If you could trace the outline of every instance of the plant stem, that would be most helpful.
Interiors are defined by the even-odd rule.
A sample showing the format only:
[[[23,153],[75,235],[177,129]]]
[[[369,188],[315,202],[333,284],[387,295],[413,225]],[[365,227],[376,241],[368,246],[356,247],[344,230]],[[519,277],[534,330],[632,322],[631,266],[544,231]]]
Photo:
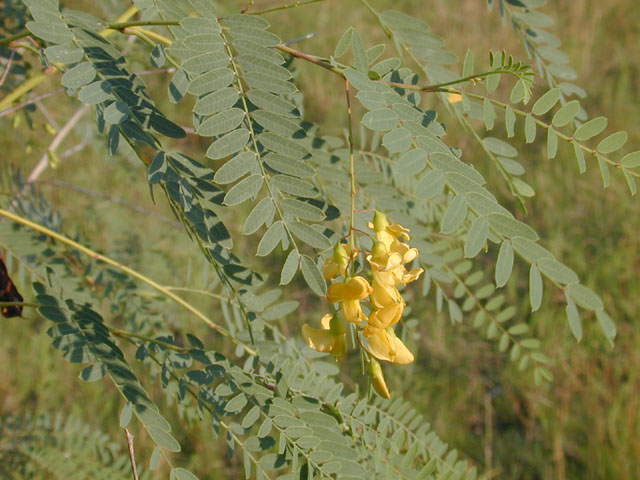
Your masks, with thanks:
[[[288,4],[283,5],[260,11],[252,12],[246,12],[253,3],[252,0],[247,7],[241,12],[250,15],[260,15],[277,11],[294,8],[314,3],[321,2],[325,0],[305,0],[303,1],[298,1],[294,3]]]
[[[232,335],[225,329],[214,322],[199,310],[189,303],[163,286],[149,278],[138,272],[108,257],[102,255],[93,250],[43,226],[37,224],[3,209],[0,209],[0,215],[20,224],[44,234],[73,248],[98,261],[105,263],[114,267],[134,278],[145,283],[177,303],[200,319],[210,327],[236,344],[242,343]],[[252,355],[256,353],[255,350],[243,344],[244,348]]]
[[[349,142],[350,168],[350,196],[351,200],[350,223],[349,233],[350,237],[350,244],[353,251],[356,247],[355,234],[355,220],[356,198],[355,169],[355,159],[353,141],[352,113],[350,97],[350,86],[349,81],[345,78],[345,90],[347,106],[348,144]]]
[[[0,46],[9,44],[14,41],[24,38],[30,35],[30,31],[26,30],[23,31],[10,36],[1,38],[0,41]]]

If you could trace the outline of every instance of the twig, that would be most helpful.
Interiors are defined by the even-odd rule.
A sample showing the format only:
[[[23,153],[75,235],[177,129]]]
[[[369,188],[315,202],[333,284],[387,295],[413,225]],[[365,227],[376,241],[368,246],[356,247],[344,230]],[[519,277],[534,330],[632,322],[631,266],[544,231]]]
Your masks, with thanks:
[[[310,4],[325,1],[323,0],[305,0],[303,1],[297,1],[293,3],[279,6],[260,11],[252,12],[247,12],[249,7],[247,7],[241,12],[250,15],[260,15],[277,11],[293,8]],[[250,5],[254,2],[251,0]]]
[[[84,114],[89,109],[89,105],[84,105],[77,110],[63,127],[58,132],[52,141],[47,150],[42,156],[26,180],[25,186],[35,181],[43,172],[47,168],[49,161],[49,152],[55,152],[64,139],[65,139],[72,129]]]
[[[16,222],[26,227],[41,233],[70,247],[88,256],[96,261],[102,262],[116,268],[126,274],[148,285],[165,296],[169,298],[193,314],[213,329],[237,345],[241,344],[250,355],[255,355],[256,351],[235,337],[223,327],[220,326],[191,304],[148,277],[125,265],[101,254],[75,241],[48,228],[15,214],[7,210],[0,208],[0,216],[5,217],[9,220]]]
[[[58,124],[49,111],[40,101],[36,101],[35,103],[36,105],[41,111],[43,115],[49,124],[57,131],[59,130],[59,126]]]
[[[13,106],[0,111],[0,118],[21,109],[26,106],[31,104],[36,103],[41,100],[57,94],[62,92],[66,89],[63,86],[52,91],[41,94],[17,104]]]
[[[283,45],[289,45],[303,41],[314,37],[318,35],[317,32],[312,32],[303,36],[284,42]]]
[[[125,430],[130,460],[131,462],[133,477],[134,480],[139,480],[136,467],[135,460],[133,442],[133,437],[130,433],[126,427]]]
[[[10,69],[11,69],[13,58],[15,54],[15,50],[11,50],[11,52],[9,58],[7,62],[7,65],[0,80],[0,86],[3,84],[7,76]]]

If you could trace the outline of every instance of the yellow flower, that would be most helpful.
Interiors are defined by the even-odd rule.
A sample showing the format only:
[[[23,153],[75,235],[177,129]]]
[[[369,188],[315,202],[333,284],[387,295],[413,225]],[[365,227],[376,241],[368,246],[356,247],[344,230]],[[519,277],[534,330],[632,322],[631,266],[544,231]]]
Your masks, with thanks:
[[[376,238],[385,245],[388,250],[394,242],[398,242],[398,238],[402,237],[407,240],[411,240],[408,234],[409,230],[397,224],[390,225],[387,218],[383,213],[376,211],[374,215],[374,220],[368,224],[369,228],[373,230],[376,234]]]
[[[375,359],[371,359],[369,366],[369,374],[371,382],[372,387],[379,395],[386,399],[390,399],[390,394],[386,384],[380,364]]]
[[[358,324],[366,318],[361,308],[360,301],[370,295],[373,291],[371,286],[367,280],[360,276],[356,276],[345,282],[338,282],[329,286],[327,300],[332,303],[341,303],[342,311],[347,321]]]
[[[384,283],[378,282],[374,279],[372,286],[373,291],[371,295],[371,303],[376,309],[382,308],[391,304],[402,303],[403,300],[399,292],[395,286]]]
[[[401,303],[393,303],[373,311],[368,318],[368,324],[372,327],[382,329],[389,327],[397,323],[402,316],[405,304],[404,301]]]
[[[449,103],[454,104],[462,101],[462,97],[460,94],[456,93],[448,93],[447,96],[447,101],[448,99]]]
[[[338,275],[345,276],[349,261],[352,256],[351,246],[345,244],[339,244],[335,247],[333,256],[326,260],[323,269],[323,277],[328,281]]]
[[[303,325],[302,330],[302,334],[305,341],[309,347],[314,349],[319,352],[330,353],[340,359],[346,355],[347,347],[346,333],[342,322],[338,319],[333,319],[332,315],[328,314],[321,319],[322,329],[316,329],[311,327],[307,324]]]
[[[414,356],[397,336],[391,328],[381,329],[383,328],[377,328],[367,325],[363,330],[363,334],[368,340],[368,348],[371,354],[378,359],[387,361],[398,364],[407,364],[414,361]]]

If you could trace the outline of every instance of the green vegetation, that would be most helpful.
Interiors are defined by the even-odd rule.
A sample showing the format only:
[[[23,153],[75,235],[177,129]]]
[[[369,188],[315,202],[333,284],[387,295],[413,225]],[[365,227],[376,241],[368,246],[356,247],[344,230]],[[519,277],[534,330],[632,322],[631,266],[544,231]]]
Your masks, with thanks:
[[[516,196],[466,128],[435,94],[423,96],[423,109],[435,108],[447,128],[446,144],[462,148],[464,160],[482,173],[499,202],[538,233],[542,245],[578,274],[583,284],[599,294],[618,331],[612,350],[593,313],[583,313],[581,342],[577,343],[567,323],[563,292],[546,282],[540,308],[532,314],[529,296],[529,265],[517,260],[510,281],[504,288],[506,303],[515,307],[514,323],[527,323],[548,359],[553,381],[534,382],[530,369],[524,371],[473,325],[475,312],[465,313],[461,322],[452,322],[446,308],[438,313],[434,286],[428,296],[413,295],[405,314],[415,362],[409,367],[384,366],[390,391],[416,407],[440,438],[488,478],[627,479],[640,478],[640,334],[636,334],[640,306],[639,205],[619,171],[611,168],[611,185],[604,190],[597,163],[589,156],[587,173],[579,174],[572,145],[561,141],[555,159],[547,159],[546,131],[533,143],[525,143],[522,119],[517,119],[515,139],[507,139],[500,111],[492,134],[513,144],[526,171],[521,178],[535,188],[536,196],[524,199],[528,215],[522,213]],[[223,326],[222,311],[231,305],[200,292],[219,295],[222,290],[214,268],[184,231],[158,185],[151,200],[146,169],[122,136],[117,154],[109,156],[106,137],[97,132],[92,108],[80,111],[83,104],[61,92],[23,110],[0,116],[2,208],[7,208],[18,194],[22,206],[36,205],[26,216],[166,286]],[[77,377],[82,367],[64,360],[47,333],[52,324],[26,306],[23,318],[1,319],[0,354],[0,463],[17,460],[3,454],[15,440],[15,416],[34,429],[32,416],[71,418],[64,430],[72,440],[37,440],[53,452],[87,441],[103,447],[97,457],[127,477],[126,437],[118,423],[124,403],[113,382],[82,383]],[[587,98],[579,100],[591,118],[604,114],[609,121],[603,136],[623,129],[629,133],[625,153],[640,147],[640,79],[639,2],[622,0],[613,5],[593,0],[557,1],[542,9],[556,21],[546,30],[558,36]],[[28,303],[34,301],[31,284],[46,265],[64,265],[55,271],[77,279],[109,326],[127,329],[142,322],[145,336],[176,335],[179,347],[189,346],[185,333],[193,333],[211,349],[233,358],[237,347],[176,304],[165,300],[149,286],[136,283],[113,268],[100,276],[103,266],[65,247],[51,252],[24,244],[5,245],[0,234],[0,245],[13,252],[5,256],[13,279]],[[486,52],[504,50],[517,61],[530,62],[510,25],[503,26],[498,11],[477,0],[423,1],[370,0],[377,11],[394,8],[424,20],[462,61],[469,48],[476,58],[476,72],[487,66]],[[137,347],[117,338],[133,370],[170,424],[182,448],[174,462],[203,478],[242,478],[243,455],[227,458],[225,437],[213,438],[210,420],[203,421],[162,385],[162,368],[133,360]],[[388,40],[373,16],[358,2],[323,1],[263,15],[285,42],[315,32],[319,34],[291,46],[321,57],[330,57],[345,30],[354,25],[369,47]],[[309,62],[293,61],[293,69],[304,96],[294,96],[308,121],[320,124],[319,136],[347,136],[343,79]],[[150,71],[149,48],[139,37],[115,34],[110,38],[127,54],[128,70],[147,73],[143,77],[158,109],[176,124],[191,126],[193,97],[175,105],[166,98],[172,75]],[[250,202],[216,210],[235,241],[233,253],[261,273],[270,273],[267,282],[275,287],[288,252],[278,249],[267,257],[254,257],[259,237],[242,236],[244,220],[254,206]],[[317,325],[323,305],[298,274],[279,300],[300,302],[295,313],[272,321],[278,330],[300,347],[300,328],[305,322]],[[0,102],[26,80],[43,72],[36,54],[22,47],[25,71],[17,69],[3,81]],[[76,0],[64,4],[111,21],[130,5],[127,1],[91,2]],[[166,146],[201,160],[211,140],[190,135],[166,141]],[[368,387],[355,353],[336,379],[345,383],[345,394]],[[138,463],[146,471],[155,444],[149,433],[137,424],[134,441]],[[0,20],[0,37],[21,31],[23,2],[5,1],[16,13]],[[474,260],[474,268],[492,279],[499,246],[492,244]],[[120,464],[104,456],[106,440],[80,434],[85,425],[107,433],[121,448],[108,450]],[[54,154],[46,154],[56,133],[79,111],[79,120]],[[60,74],[53,72],[21,100],[60,88]],[[48,164],[33,186],[22,189],[23,182],[43,155]],[[548,87],[537,75],[531,103],[517,106],[527,112]],[[52,470],[33,468],[14,478],[51,478]],[[370,145],[372,132],[355,126],[355,145]],[[508,99],[514,80],[503,78],[495,98]],[[220,2],[220,16],[239,11],[239,1]],[[167,478],[170,467],[163,462],[145,478]],[[252,10],[259,11],[287,2],[255,0]],[[0,47],[0,79],[12,49]],[[354,118],[360,119],[368,111],[354,100]],[[22,261],[33,251],[42,256],[32,262]],[[482,119],[472,124],[485,135]],[[397,55],[389,43],[384,57]],[[24,451],[37,451],[25,441]]]

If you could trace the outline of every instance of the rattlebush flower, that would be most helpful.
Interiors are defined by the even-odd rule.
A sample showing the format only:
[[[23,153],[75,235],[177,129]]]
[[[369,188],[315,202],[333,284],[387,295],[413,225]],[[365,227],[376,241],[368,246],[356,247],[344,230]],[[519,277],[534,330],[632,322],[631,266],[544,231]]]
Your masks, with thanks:
[[[368,340],[368,348],[370,353],[378,359],[397,364],[407,364],[414,361],[414,356],[404,344],[396,335],[392,328],[378,328],[368,325],[363,328],[363,334]]]
[[[339,244],[335,247],[333,256],[326,261],[323,270],[323,277],[328,281],[339,275],[345,277],[349,262],[352,255],[351,247],[346,244]]]
[[[339,304],[339,315],[325,315],[321,320],[322,329],[317,329],[305,324],[301,331],[308,346],[320,352],[330,353],[340,359],[346,355],[347,339],[343,319],[355,325],[358,342],[368,354],[371,383],[375,391],[385,398],[390,398],[378,360],[399,364],[407,364],[414,361],[414,355],[396,335],[393,327],[402,317],[406,304],[398,288],[418,279],[423,272],[422,267],[409,271],[405,266],[416,259],[419,251],[405,243],[410,240],[409,229],[397,224],[391,224],[383,213],[376,211],[372,222],[368,224],[375,236],[371,252],[366,258],[370,268],[372,283],[360,275],[353,276],[353,261],[359,252],[351,245],[340,243],[335,246],[333,254],[323,265],[323,276],[328,281],[334,281],[329,286],[326,298],[330,303]],[[369,299],[370,313],[365,315],[361,302]],[[335,281],[336,277],[342,277],[340,281]]]
[[[322,329],[311,328],[307,323],[302,328],[302,334],[305,341],[309,347],[314,349],[319,352],[330,353],[340,359],[346,355],[347,347],[347,342],[345,329],[343,323],[340,319],[327,313],[321,320]]]
[[[341,307],[345,320],[359,325],[362,320],[366,319],[361,307],[360,301],[369,296],[373,290],[371,286],[367,280],[360,276],[356,276],[344,282],[338,282],[329,286],[328,293],[326,298],[331,303],[341,303]]]

